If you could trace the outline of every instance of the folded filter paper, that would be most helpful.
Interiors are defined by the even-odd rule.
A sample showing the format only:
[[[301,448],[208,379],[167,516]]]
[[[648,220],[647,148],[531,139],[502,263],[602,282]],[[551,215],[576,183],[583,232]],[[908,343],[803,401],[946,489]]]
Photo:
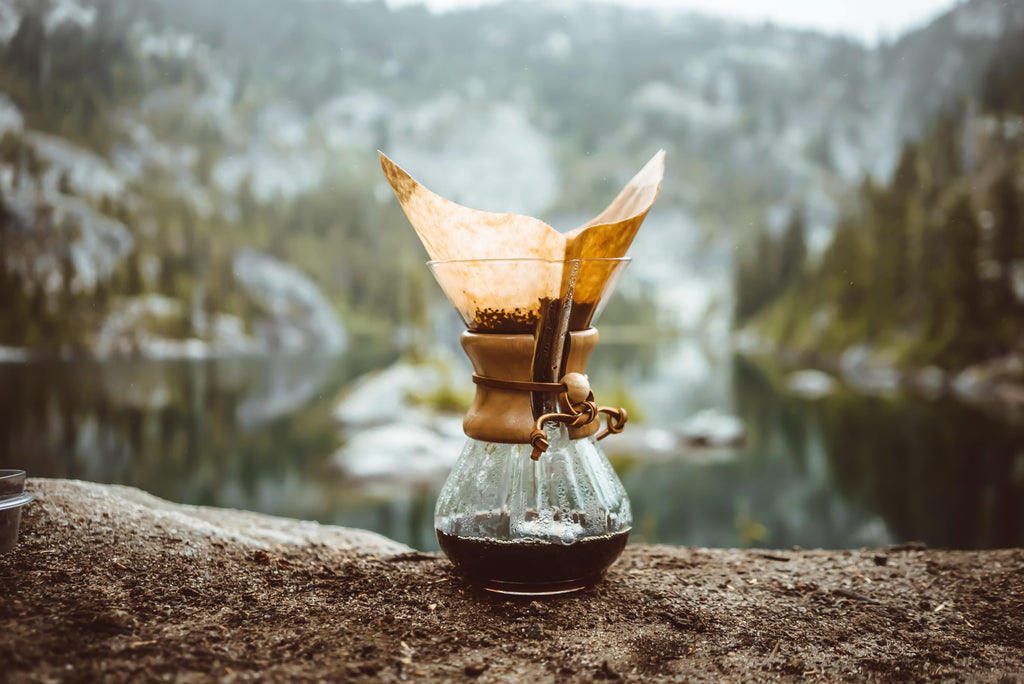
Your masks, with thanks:
[[[554,331],[563,332],[587,329],[613,288],[628,249],[659,192],[664,170],[664,151],[659,151],[629,182],[611,204],[593,220],[565,235],[538,219],[522,215],[492,213],[464,207],[429,191],[381,152],[381,165],[402,207],[426,249],[434,275],[470,331],[513,334],[537,332],[538,325],[557,310],[556,320],[547,322]]]

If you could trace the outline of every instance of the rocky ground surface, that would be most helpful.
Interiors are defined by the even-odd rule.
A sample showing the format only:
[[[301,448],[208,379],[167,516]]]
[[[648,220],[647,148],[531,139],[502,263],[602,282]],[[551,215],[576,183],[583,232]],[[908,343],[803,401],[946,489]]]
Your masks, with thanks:
[[[917,545],[858,551],[778,551],[629,546],[602,584],[571,597],[530,601],[491,596],[463,585],[440,555],[417,553],[374,534],[246,513],[170,504],[132,489],[56,480],[31,481],[37,500],[25,508],[19,546],[0,557],[0,681],[246,680],[411,681],[708,681],[845,680],[1024,681],[1024,549],[967,552],[924,549]]]

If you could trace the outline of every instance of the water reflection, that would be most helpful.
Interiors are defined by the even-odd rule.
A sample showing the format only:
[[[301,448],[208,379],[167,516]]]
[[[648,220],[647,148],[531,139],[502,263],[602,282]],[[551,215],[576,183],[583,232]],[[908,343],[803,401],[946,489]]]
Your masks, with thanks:
[[[851,547],[886,544],[893,540],[884,521],[873,511],[849,501],[837,491],[831,477],[822,427],[812,404],[802,406],[778,394],[766,377],[744,360],[729,356],[712,361],[710,371],[696,376],[701,384],[681,387],[672,382],[677,392],[690,395],[685,400],[686,409],[675,416],[661,416],[662,425],[681,421],[687,413],[708,407],[738,414],[746,426],[746,443],[739,448],[687,452],[668,462],[617,461],[633,503],[636,521],[634,537],[648,541],[702,546],[827,547]],[[692,358],[692,349],[681,353]]]
[[[1024,545],[1024,427],[1006,424],[974,409],[968,409],[947,399],[938,401],[890,401],[839,396],[823,405],[821,421],[826,433],[826,448],[838,490],[847,498],[882,515],[898,539],[921,539],[932,545],[955,547],[1003,547]]]
[[[392,501],[376,501],[361,495],[358,485],[325,477],[325,462],[339,441],[329,413],[338,390],[355,376],[394,360],[392,351],[340,357],[303,357],[268,359],[229,359],[212,361],[0,364],[0,443],[0,461],[7,467],[23,467],[33,476],[63,477],[132,485],[174,501],[241,508],[334,522],[345,506],[359,505],[359,511],[391,506]]]
[[[713,377],[728,377],[731,390],[726,401],[711,399],[706,405],[737,412],[747,429],[746,445],[709,461],[697,452],[668,463],[620,462],[637,517],[636,536],[651,541],[708,546],[755,545],[769,547],[860,547],[920,539],[932,546],[963,548],[1018,546],[1024,543],[1024,426],[1007,424],[947,399],[932,401],[916,398],[879,399],[841,391],[815,403],[779,392],[775,369],[764,369],[738,356]]]
[[[618,454],[614,460],[635,506],[635,539],[700,546],[853,547],[920,539],[934,546],[969,547],[1024,545],[1024,434],[1021,427],[1006,425],[950,401],[886,400],[842,393],[813,402],[779,393],[773,373],[718,349],[704,349],[692,340],[653,344],[617,344],[609,340],[598,348],[591,368],[596,387],[613,381],[628,387],[653,426],[673,428],[698,409],[714,408],[741,416],[748,438],[740,449],[687,452],[653,462]],[[66,477],[133,485],[170,500],[247,509],[375,530],[418,548],[434,549],[432,508],[440,483],[366,482],[346,479],[328,470],[329,458],[344,438],[329,417],[337,393],[353,377],[394,360],[391,351],[366,351],[341,357],[189,362],[45,363],[0,366],[0,467],[25,467],[32,476]]]
[[[776,394],[766,374],[745,360],[736,360],[737,393],[743,415],[759,415],[755,424],[775,431],[762,436],[762,442],[777,439],[793,457],[803,479],[833,493],[854,510],[869,511],[884,522],[893,541],[921,540],[931,545],[957,548],[1018,546],[1024,543],[1024,426],[1004,423],[949,399],[928,400],[914,397],[881,398],[841,392],[816,403]]]

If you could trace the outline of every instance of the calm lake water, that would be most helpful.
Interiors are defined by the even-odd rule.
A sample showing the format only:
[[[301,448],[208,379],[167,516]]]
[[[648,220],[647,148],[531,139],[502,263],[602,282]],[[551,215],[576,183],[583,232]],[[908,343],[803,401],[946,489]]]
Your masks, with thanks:
[[[779,393],[765,372],[741,358],[685,340],[655,344],[601,344],[590,367],[595,386],[626,386],[649,426],[672,428],[700,409],[712,408],[740,416],[748,438],[740,448],[688,452],[648,461],[619,454],[613,460],[632,499],[635,520],[633,540],[702,546],[857,547],[920,540],[932,546],[971,548],[1024,545],[1024,431],[949,400],[868,397],[843,392],[814,402]],[[0,467],[24,467],[31,476],[64,477],[131,485],[172,501],[239,508],[371,529],[421,549],[434,549],[432,513],[440,478],[409,483],[396,478],[367,482],[344,477],[330,467],[330,456],[346,439],[329,417],[338,393],[358,374],[390,364],[394,355],[382,351],[328,358],[241,359],[212,361],[0,364]]]

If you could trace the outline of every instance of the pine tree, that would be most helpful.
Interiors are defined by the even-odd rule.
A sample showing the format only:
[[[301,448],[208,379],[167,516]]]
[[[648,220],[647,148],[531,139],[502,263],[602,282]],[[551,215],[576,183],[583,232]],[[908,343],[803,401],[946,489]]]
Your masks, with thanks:
[[[1015,260],[1024,258],[1024,218],[1015,186],[1015,168],[1011,164],[1003,168],[991,191],[994,208],[994,221],[991,245],[992,257],[999,267],[999,275],[994,285],[994,306],[998,311],[1008,314],[1017,307],[1013,292],[1012,271]]]
[[[61,288],[54,320],[56,335],[54,341],[58,345],[70,342],[76,334],[74,327],[71,322],[75,315],[76,299],[73,289],[73,284],[75,273],[75,269],[69,246],[65,246],[61,258]]]
[[[945,342],[945,356],[952,364],[963,364],[976,357],[979,350],[973,341],[981,337],[985,329],[986,319],[982,281],[978,271],[980,244],[980,229],[968,195],[960,192],[953,200],[946,212],[941,234],[943,239],[941,266],[933,275],[933,294],[936,298],[932,324],[940,339]]]
[[[34,2],[28,4],[17,29],[6,48],[6,58],[17,67],[18,71],[29,79],[33,88],[41,88],[45,74],[46,31],[44,20],[48,7],[46,2]]]
[[[863,230],[851,216],[842,219],[836,229],[831,243],[823,255],[821,264],[816,273],[816,280],[823,281],[828,298],[835,302],[839,319],[849,321],[865,316],[866,293],[872,280],[868,268],[869,260],[866,253],[866,241]]]
[[[779,247],[779,267],[778,282],[775,289],[780,291],[790,286],[800,278],[805,266],[807,255],[805,210],[801,207],[792,209],[789,221],[783,233]]]

